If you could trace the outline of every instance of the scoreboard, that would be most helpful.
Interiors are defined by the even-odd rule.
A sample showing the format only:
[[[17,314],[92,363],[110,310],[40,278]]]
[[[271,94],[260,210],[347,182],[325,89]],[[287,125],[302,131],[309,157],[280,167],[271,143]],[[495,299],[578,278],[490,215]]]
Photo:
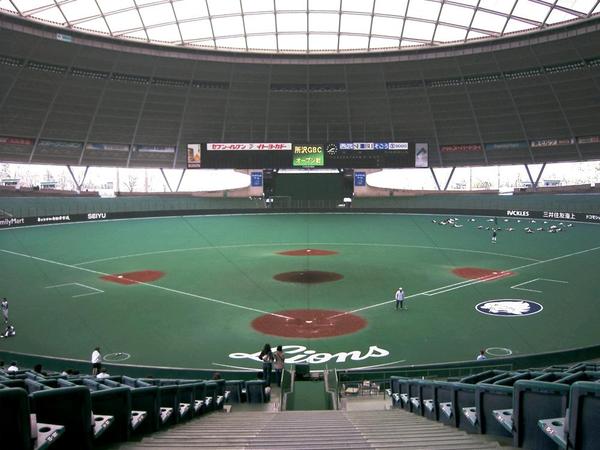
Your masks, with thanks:
[[[188,144],[188,156],[187,165],[189,169],[200,168],[267,169],[312,168],[393,168],[428,167],[428,143],[392,142],[340,142],[333,143],[226,143]]]

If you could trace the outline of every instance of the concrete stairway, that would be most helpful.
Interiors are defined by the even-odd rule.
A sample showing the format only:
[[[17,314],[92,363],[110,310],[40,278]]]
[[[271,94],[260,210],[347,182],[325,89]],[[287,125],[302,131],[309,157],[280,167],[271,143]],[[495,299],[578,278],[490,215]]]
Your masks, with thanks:
[[[335,411],[293,411],[277,413],[249,412],[216,413],[154,434],[137,443],[122,444],[116,448],[122,450],[198,448],[243,449],[295,449],[320,450],[381,448],[457,450],[500,448],[497,442],[484,441],[481,436],[468,435],[463,432],[400,410],[351,412]]]

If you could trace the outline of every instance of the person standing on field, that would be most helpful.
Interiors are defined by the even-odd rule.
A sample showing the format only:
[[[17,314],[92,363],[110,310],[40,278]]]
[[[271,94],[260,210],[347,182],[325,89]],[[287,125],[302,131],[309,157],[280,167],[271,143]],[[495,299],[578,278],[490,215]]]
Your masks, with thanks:
[[[400,287],[396,292],[395,296],[396,304],[396,310],[401,309],[408,309],[403,307],[403,303],[405,298],[405,295],[402,287]]]
[[[101,370],[101,366],[102,356],[100,352],[100,347],[96,347],[92,353],[91,359],[92,367],[92,375],[95,376],[99,374]]]

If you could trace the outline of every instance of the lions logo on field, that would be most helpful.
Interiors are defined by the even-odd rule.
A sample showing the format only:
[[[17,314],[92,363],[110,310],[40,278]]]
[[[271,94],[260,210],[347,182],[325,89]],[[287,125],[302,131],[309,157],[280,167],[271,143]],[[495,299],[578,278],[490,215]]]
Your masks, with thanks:
[[[519,317],[532,315],[541,312],[544,306],[534,301],[519,299],[498,299],[478,303],[475,308],[479,312],[486,315]]]

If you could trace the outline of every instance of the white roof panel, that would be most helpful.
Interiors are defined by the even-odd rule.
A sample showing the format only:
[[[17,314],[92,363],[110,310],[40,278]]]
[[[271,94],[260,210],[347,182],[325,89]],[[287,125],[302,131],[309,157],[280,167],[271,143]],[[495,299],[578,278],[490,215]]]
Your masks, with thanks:
[[[108,34],[123,39],[130,38],[165,45],[199,45],[219,49],[239,48],[245,51],[294,52],[310,53],[378,50],[384,48],[394,50],[417,45],[434,46],[476,38],[501,36],[506,33],[530,31],[567,21],[581,19],[600,12],[598,0],[306,0],[17,0],[0,0],[0,8],[3,12],[79,30]]]

